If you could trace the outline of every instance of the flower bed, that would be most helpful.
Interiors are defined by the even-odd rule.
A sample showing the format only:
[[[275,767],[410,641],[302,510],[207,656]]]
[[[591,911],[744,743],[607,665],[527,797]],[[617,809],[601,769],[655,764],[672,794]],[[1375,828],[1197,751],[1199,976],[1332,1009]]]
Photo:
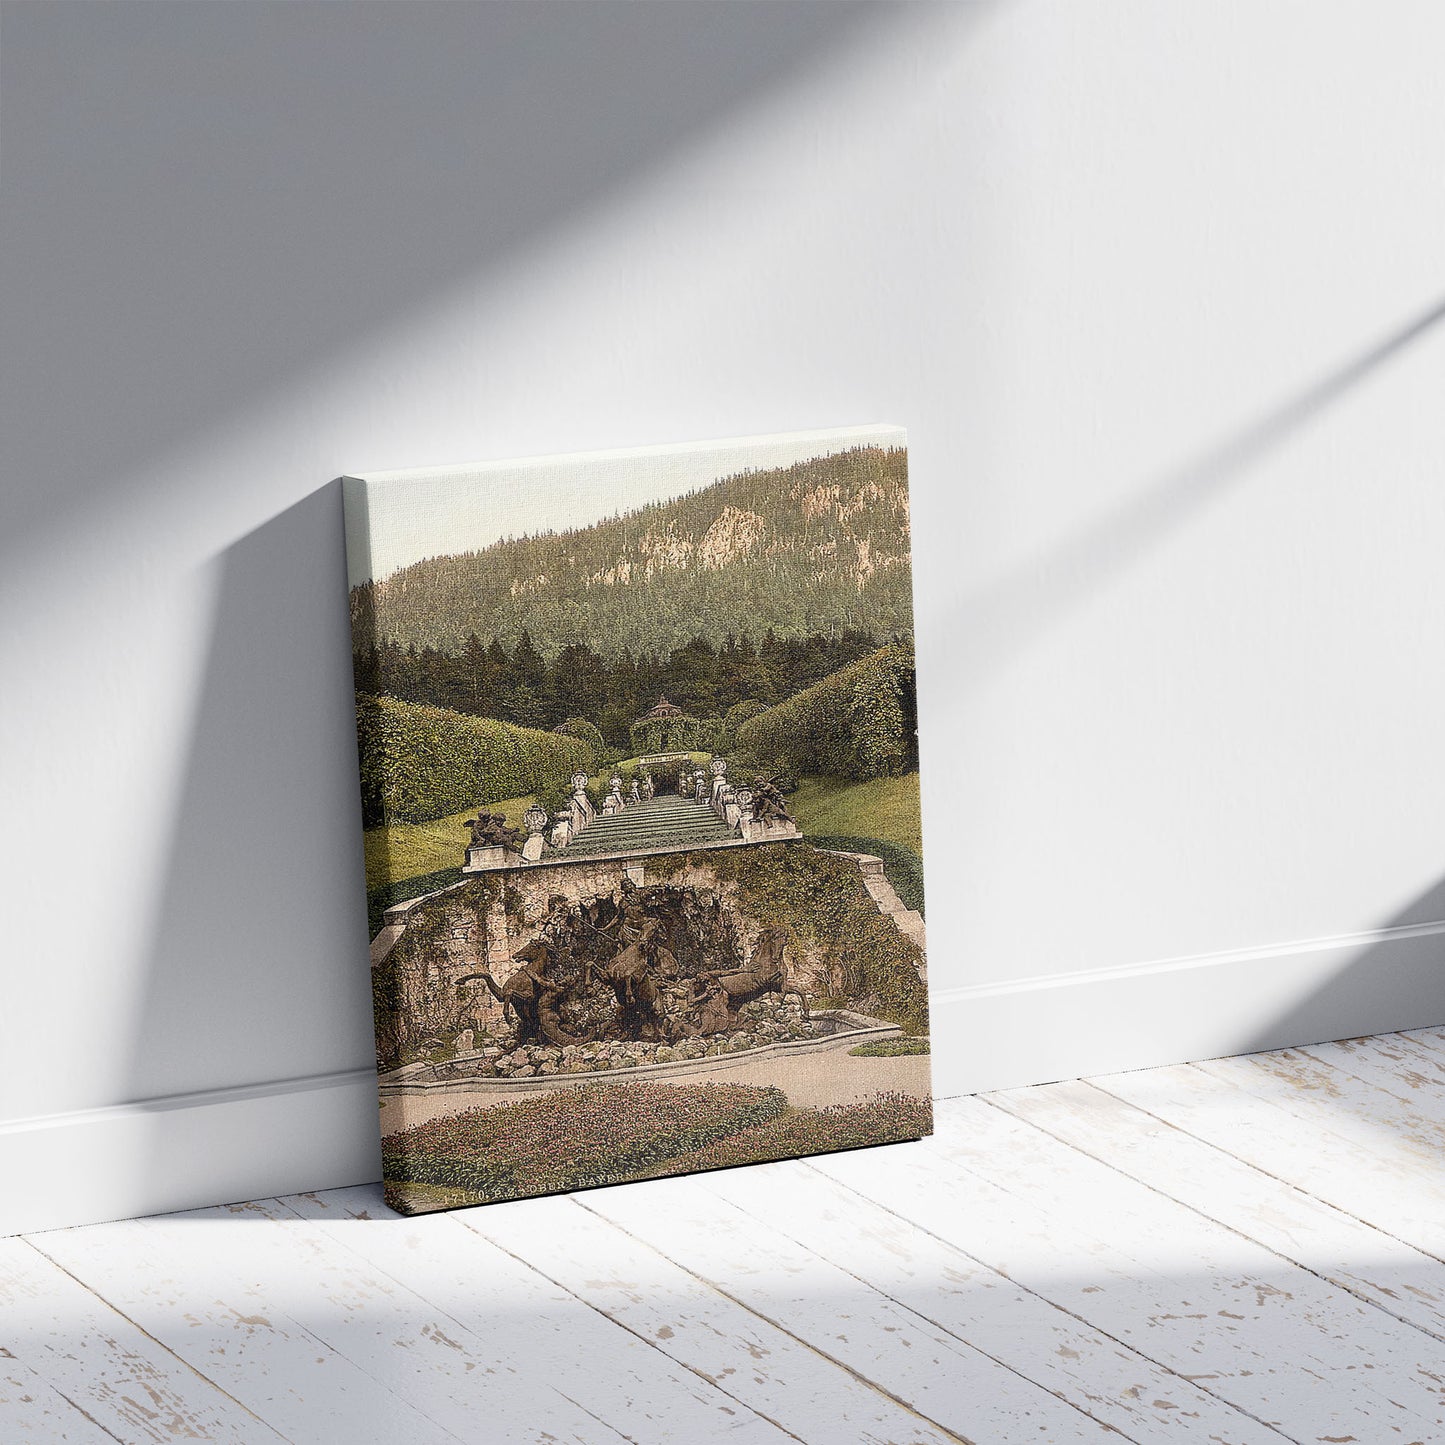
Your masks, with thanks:
[[[930,1102],[897,1093],[881,1093],[864,1103],[817,1109],[791,1108],[778,1088],[727,1084],[673,1085],[638,1080],[625,1084],[596,1084],[428,1122],[383,1141],[388,1203],[406,1213],[499,1200],[914,1139],[932,1131]]]
[[[717,1083],[677,1087],[638,1080],[624,1085],[599,1084],[431,1121],[383,1140],[384,1172],[388,1180],[463,1187],[483,1202],[561,1191],[656,1175],[665,1160],[699,1149],[786,1112],[788,1101],[780,1089]]]
[[[660,1173],[675,1174],[916,1139],[932,1132],[932,1110],[930,1101],[895,1092],[882,1092],[863,1103],[814,1109],[792,1109],[735,1134],[717,1140],[668,1161]]]

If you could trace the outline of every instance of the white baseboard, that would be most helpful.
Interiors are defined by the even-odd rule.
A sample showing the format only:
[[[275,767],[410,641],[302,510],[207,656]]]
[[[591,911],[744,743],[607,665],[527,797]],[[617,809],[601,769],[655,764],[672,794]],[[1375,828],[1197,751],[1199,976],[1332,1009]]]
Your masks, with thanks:
[[[369,1069],[174,1097],[0,1124],[0,1236],[31,1232],[370,1181],[380,1178],[377,1082]]]
[[[933,998],[934,1083],[941,1098],[1366,1034],[1445,1025],[1445,921],[1334,938],[937,992]],[[0,1124],[0,1236],[371,1181],[380,1174],[375,1074],[365,1070],[196,1094]]]
[[[932,999],[934,1088],[941,1098],[1321,1042],[1325,1040],[1445,1025],[1445,921],[1270,946],[935,992]]]

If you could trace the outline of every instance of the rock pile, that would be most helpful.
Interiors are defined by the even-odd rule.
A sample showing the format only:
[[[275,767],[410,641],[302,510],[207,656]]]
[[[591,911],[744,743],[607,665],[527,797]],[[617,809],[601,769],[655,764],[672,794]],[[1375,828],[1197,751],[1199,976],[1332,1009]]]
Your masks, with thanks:
[[[739,1012],[739,1028],[730,1033],[706,1038],[683,1039],[670,1043],[606,1040],[563,1047],[533,1044],[509,1049],[506,1039],[483,1034],[475,1039],[476,1054],[436,1066],[441,1077],[526,1079],[551,1075],[619,1071],[648,1065],[723,1056],[770,1044],[817,1037],[827,1030],[824,1020],[807,1020],[797,999],[782,1000],[772,997],[746,1004]]]

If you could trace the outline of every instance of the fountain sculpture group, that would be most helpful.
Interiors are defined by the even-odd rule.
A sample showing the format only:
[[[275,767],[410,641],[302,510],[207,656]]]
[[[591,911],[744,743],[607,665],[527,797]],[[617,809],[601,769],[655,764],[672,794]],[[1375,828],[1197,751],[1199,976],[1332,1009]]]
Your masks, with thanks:
[[[513,1047],[534,1043],[568,1046],[608,1039],[670,1043],[728,1033],[739,1027],[739,1009],[769,994],[797,996],[807,1017],[807,999],[788,976],[785,931],[767,927],[746,947],[728,910],[706,890],[663,884],[642,887],[625,876],[618,890],[575,904],[558,895],[537,934],[512,956],[518,968],[501,984],[485,969],[463,976],[457,984],[481,982],[502,1005],[505,1019],[514,1030]]]

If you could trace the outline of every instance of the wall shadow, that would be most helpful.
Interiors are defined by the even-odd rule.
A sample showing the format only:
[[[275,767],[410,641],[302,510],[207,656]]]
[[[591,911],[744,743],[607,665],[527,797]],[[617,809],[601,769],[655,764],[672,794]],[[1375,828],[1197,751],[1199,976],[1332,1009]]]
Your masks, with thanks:
[[[1312,1044],[1341,1038],[1445,1026],[1445,881],[1444,877],[1380,925],[1385,936],[1365,946],[1322,987],[1254,1030],[1240,1052],[1253,1053]],[[1428,1011],[1422,1015],[1422,1000],[1428,1001]]]
[[[955,677],[961,694],[987,681],[1055,624],[1192,521],[1213,502],[1249,479],[1250,471],[1445,323],[1444,297],[1405,324],[1140,491],[1096,521],[1077,530],[1047,554],[967,597],[950,633],[959,649],[947,669],[923,667],[924,677]],[[1441,925],[1443,931],[1383,938],[1344,963],[1328,985],[1251,1030],[1237,1052],[1250,1053],[1310,1044],[1342,1037],[1445,1025],[1445,883],[1444,879],[1380,926],[1381,931]],[[1422,997],[1435,1001],[1427,1018],[1418,1013]]]
[[[257,1052],[286,1078],[371,1067],[373,1050],[340,485],[332,482],[238,541],[217,557],[213,629],[187,757],[177,760],[182,777],[165,880],[152,920],[148,972],[131,1027],[124,1098],[138,1101],[203,1089],[266,1083]]]
[[[867,4],[656,4],[609,0],[579,5],[404,3],[343,6],[324,1],[164,7],[127,0],[4,8],[1,55],[0,302],[7,342],[0,360],[0,424],[7,481],[0,499],[0,554],[60,537],[142,463],[200,433],[461,280],[486,274],[840,44],[892,7]]]
[[[403,3],[340,7],[325,0],[209,7],[84,0],[67,7],[8,7],[0,18],[0,307],[8,343],[0,355],[1,557],[65,552],[103,503],[124,511],[143,465],[201,435],[459,284],[487,279],[723,124],[902,13],[881,3],[657,4],[610,0],[581,5]],[[179,777],[168,868],[150,920],[148,975],[116,1050],[129,1058],[111,1104],[372,1066],[373,1057],[339,488],[312,493],[212,559],[216,613],[188,750],[175,764]]]

